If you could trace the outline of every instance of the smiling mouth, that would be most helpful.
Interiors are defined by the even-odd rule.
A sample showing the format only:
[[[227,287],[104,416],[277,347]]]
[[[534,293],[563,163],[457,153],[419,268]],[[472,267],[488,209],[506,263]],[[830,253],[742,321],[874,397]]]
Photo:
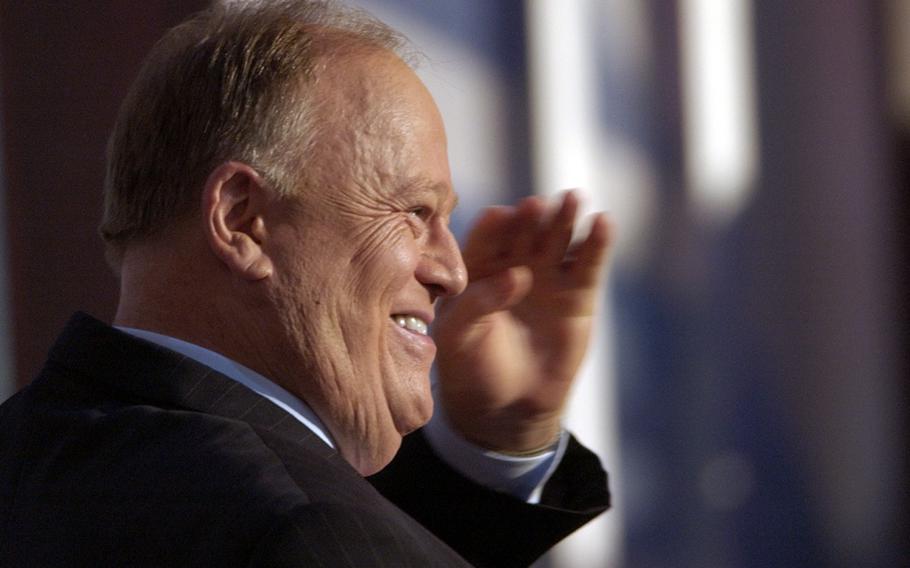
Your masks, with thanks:
[[[391,317],[395,324],[402,328],[417,334],[426,336],[428,333],[428,324],[422,319],[413,315],[395,314],[391,316]]]

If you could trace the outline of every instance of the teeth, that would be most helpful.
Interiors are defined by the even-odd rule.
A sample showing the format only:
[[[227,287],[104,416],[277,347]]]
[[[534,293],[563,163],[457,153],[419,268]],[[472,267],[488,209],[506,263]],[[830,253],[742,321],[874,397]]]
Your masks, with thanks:
[[[396,315],[392,319],[401,327],[422,335],[427,335],[428,331],[428,326],[426,322],[419,318],[414,316]]]

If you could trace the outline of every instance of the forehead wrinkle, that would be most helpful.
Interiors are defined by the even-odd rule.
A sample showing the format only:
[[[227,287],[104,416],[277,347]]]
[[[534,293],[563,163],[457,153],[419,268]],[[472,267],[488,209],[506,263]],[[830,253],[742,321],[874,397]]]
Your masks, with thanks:
[[[347,174],[367,182],[380,158],[393,159],[404,135],[409,130],[411,119],[409,113],[400,108],[400,98],[395,87],[397,79],[378,71],[373,62],[383,63],[388,58],[398,59],[393,53],[368,47],[358,52],[335,54],[336,66],[324,69],[317,87],[323,96],[319,115],[324,121],[322,136],[316,150],[320,159],[314,161],[323,164],[322,173],[334,176]]]

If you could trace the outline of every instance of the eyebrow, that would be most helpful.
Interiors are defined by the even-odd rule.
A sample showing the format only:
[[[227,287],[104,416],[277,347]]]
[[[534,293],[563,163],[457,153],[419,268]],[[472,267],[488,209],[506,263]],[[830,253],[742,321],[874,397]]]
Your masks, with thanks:
[[[451,206],[449,212],[450,214],[457,207],[460,201],[460,196],[448,183],[442,182],[433,182],[425,178],[413,178],[408,180],[403,185],[402,191],[410,193],[429,191],[441,196],[448,193],[451,197]]]

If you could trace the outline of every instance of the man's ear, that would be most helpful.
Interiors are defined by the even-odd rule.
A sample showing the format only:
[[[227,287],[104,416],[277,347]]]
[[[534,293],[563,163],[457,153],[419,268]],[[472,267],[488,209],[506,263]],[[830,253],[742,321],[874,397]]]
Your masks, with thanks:
[[[247,165],[239,162],[228,161],[218,166],[211,172],[204,185],[202,199],[203,222],[207,241],[214,254],[237,276],[250,281],[261,280],[270,276],[273,271],[272,261],[262,248],[267,235],[265,219],[266,209],[272,197],[272,191],[257,172]]]

